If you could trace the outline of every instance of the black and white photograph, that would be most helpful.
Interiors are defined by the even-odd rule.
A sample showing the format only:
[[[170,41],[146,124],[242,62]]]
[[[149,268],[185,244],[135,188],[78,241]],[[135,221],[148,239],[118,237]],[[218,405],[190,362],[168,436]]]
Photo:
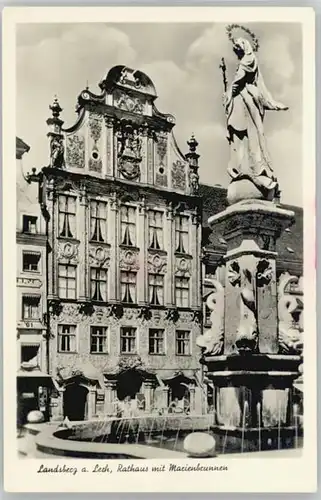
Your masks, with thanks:
[[[16,269],[5,260],[9,280],[14,280],[11,331],[6,331],[4,344],[11,342],[11,419],[15,438],[10,451],[22,468],[32,464],[36,480],[57,482],[60,473],[75,483],[92,479],[80,476],[80,462],[86,460],[87,472],[147,472],[150,461],[158,461],[158,484],[165,481],[161,474],[176,472],[214,474],[221,482],[237,459],[248,464],[250,475],[251,460],[292,464],[302,461],[314,428],[313,402],[306,417],[307,400],[315,398],[313,381],[307,390],[306,372],[315,373],[314,290],[306,291],[306,280],[314,288],[314,165],[305,158],[306,139],[306,41],[303,21],[283,18],[267,21],[249,18],[236,22],[232,12],[222,20],[211,17],[181,22],[179,12],[170,20],[109,22],[106,14],[97,23],[86,19],[37,22],[15,22],[15,91],[10,144],[15,140],[16,167],[3,163],[3,169],[11,169],[12,183],[3,189],[13,191],[14,172],[16,187],[14,235],[8,257],[16,252]],[[308,253],[305,249],[306,210],[310,215]],[[314,471],[314,447],[310,455]]]

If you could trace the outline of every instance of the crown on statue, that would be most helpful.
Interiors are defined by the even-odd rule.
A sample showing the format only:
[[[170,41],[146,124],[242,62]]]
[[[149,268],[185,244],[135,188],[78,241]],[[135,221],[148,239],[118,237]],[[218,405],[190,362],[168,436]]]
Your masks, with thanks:
[[[235,42],[235,38],[232,33],[236,30],[240,30],[247,34],[251,39],[251,44],[253,48],[254,51],[257,52],[259,48],[259,43],[258,39],[254,33],[249,29],[241,25],[237,24],[231,24],[226,27],[226,32],[229,40],[234,44]]]

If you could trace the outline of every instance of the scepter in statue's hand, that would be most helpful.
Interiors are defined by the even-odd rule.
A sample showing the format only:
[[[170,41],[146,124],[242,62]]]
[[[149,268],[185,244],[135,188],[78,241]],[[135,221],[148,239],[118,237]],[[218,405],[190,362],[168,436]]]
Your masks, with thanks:
[[[224,57],[222,57],[220,66],[218,67],[222,70],[223,84],[224,89],[223,98],[223,105],[226,112],[227,101],[227,97],[226,93],[228,89],[227,72],[227,70]]]
[[[220,66],[219,67],[221,68],[222,72],[223,79],[224,93],[226,93],[228,84],[227,79],[226,66],[224,57],[222,57]]]

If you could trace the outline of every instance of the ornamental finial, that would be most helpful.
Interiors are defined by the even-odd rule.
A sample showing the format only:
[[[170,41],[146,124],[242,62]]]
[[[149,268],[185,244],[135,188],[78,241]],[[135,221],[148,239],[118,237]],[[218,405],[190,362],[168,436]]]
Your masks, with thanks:
[[[60,113],[64,110],[60,107],[60,105],[57,96],[55,95],[54,99],[53,104],[49,106],[49,108],[52,112],[52,116],[55,118],[59,118]]]
[[[187,143],[189,147],[189,152],[191,153],[195,153],[198,145],[197,139],[196,141],[194,134],[192,134],[190,139]]]

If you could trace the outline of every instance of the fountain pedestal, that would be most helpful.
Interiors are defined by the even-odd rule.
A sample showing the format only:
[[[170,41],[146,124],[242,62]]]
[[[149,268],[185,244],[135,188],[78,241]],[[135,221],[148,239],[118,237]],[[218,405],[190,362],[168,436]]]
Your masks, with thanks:
[[[215,431],[224,441],[226,445],[244,449],[264,449],[270,447],[284,447],[284,440],[292,439],[295,433],[292,396],[293,382],[298,376],[298,368],[301,361],[300,353],[289,350],[289,354],[282,354],[279,346],[278,323],[278,307],[276,265],[276,242],[284,230],[294,222],[294,213],[279,207],[270,201],[252,200],[244,200],[230,206],[224,211],[210,218],[209,223],[214,231],[218,230],[224,237],[227,243],[225,281],[222,301],[224,318],[221,330],[213,331],[212,350],[202,357],[202,361],[207,367],[207,377],[212,380],[215,390]]]

